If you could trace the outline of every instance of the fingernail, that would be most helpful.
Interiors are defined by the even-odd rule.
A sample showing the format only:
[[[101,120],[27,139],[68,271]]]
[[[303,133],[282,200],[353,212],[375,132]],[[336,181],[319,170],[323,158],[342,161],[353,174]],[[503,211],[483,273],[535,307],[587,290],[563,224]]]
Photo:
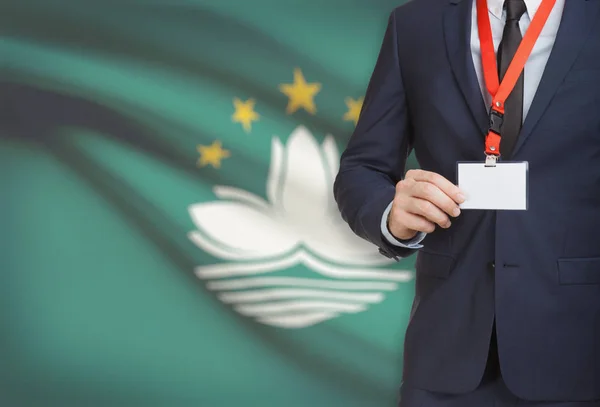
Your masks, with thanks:
[[[444,228],[449,228],[451,226],[451,222],[447,222],[444,226]]]
[[[459,216],[461,212],[459,208],[458,207],[453,210],[453,214],[455,217]]]
[[[466,199],[465,195],[461,193],[457,195],[457,199],[459,200],[459,203],[463,203]]]

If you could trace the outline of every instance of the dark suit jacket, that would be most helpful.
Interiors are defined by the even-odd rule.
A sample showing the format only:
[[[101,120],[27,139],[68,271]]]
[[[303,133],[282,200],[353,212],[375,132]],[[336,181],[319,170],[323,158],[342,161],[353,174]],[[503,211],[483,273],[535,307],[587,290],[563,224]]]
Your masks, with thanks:
[[[511,392],[522,398],[534,400],[579,400],[600,399],[600,0],[567,0],[556,42],[516,146],[512,159],[529,161],[529,209],[525,211],[464,211],[447,231],[440,228],[426,237],[416,259],[416,295],[405,339],[404,382],[426,390],[454,393],[468,392],[478,387],[485,364],[492,325],[495,316],[501,372]],[[342,159],[334,190],[339,209],[354,232],[378,246],[384,255],[392,257],[411,255],[412,251],[389,245],[380,232],[381,215],[394,196],[395,185],[404,175],[406,158],[413,149],[421,168],[438,173],[456,183],[456,161],[483,161],[484,141],[488,119],[469,50],[471,0],[415,0],[393,11],[368,89],[360,119]]]

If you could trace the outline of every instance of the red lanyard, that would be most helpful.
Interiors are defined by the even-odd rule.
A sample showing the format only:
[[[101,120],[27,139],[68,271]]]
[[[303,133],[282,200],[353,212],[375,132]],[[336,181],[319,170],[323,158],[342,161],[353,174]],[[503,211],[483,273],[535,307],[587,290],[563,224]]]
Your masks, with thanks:
[[[477,0],[477,10],[478,28],[484,76],[487,89],[492,97],[492,104],[490,112],[490,125],[485,144],[485,152],[487,156],[500,156],[500,142],[501,138],[500,131],[504,114],[504,104],[517,82],[536,42],[552,10],[556,0],[543,0],[523,38],[509,66],[501,83],[499,81],[497,62],[494,47],[490,21],[488,13],[487,0]]]

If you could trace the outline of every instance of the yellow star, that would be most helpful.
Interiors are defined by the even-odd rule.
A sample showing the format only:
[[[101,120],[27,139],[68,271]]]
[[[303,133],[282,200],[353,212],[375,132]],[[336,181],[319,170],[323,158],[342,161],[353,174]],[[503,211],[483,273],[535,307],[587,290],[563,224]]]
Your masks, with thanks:
[[[238,98],[234,98],[234,105],[235,111],[232,117],[233,122],[241,123],[244,129],[247,133],[251,131],[251,125],[253,121],[259,120],[260,115],[254,111],[255,99],[249,99],[244,102]]]
[[[316,114],[316,107],[314,101],[314,97],[321,89],[321,83],[307,83],[300,69],[295,67],[294,72],[294,84],[282,84],[278,86],[281,92],[288,96],[289,100],[286,111],[288,115],[295,112],[300,108],[302,108],[311,114]]]
[[[197,163],[198,166],[203,167],[209,164],[216,168],[220,168],[222,159],[230,157],[230,153],[228,150],[224,150],[220,141],[216,140],[210,146],[198,145],[196,150],[200,153],[200,157]]]
[[[345,102],[348,108],[348,110],[345,114],[343,118],[346,121],[353,121],[355,125],[357,124],[362,107],[364,99],[362,97],[356,100],[350,98],[346,98]]]

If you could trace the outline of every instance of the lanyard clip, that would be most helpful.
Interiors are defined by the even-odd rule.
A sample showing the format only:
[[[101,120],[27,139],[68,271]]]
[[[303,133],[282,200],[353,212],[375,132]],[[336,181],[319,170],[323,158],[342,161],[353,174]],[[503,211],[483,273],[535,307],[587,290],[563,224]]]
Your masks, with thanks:
[[[492,108],[490,111],[489,118],[489,126],[488,130],[495,133],[499,135],[501,134],[501,129],[503,122],[504,118],[504,114]]]
[[[495,166],[497,158],[500,154],[501,130],[504,118],[504,114],[503,113],[492,108],[489,114],[489,122],[488,133],[485,140],[486,166]],[[491,156],[495,157],[492,160]]]
[[[489,154],[487,154],[484,166],[487,167],[496,167],[498,156]]]

